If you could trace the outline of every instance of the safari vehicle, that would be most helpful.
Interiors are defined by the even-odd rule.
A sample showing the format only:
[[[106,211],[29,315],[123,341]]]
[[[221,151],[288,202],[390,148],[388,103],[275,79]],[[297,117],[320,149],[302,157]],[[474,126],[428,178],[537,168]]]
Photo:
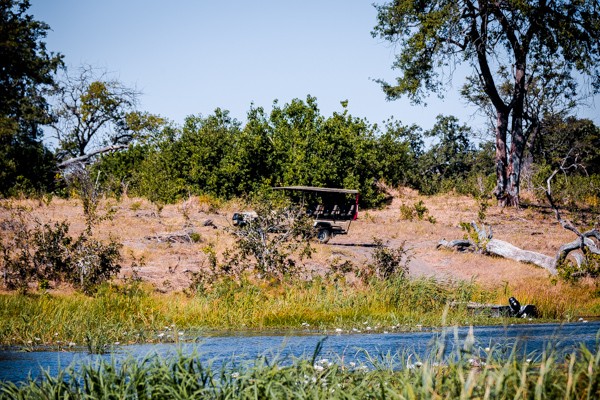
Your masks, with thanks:
[[[352,221],[356,220],[358,216],[358,205],[359,193],[357,190],[303,186],[286,186],[284,187],[274,187],[273,190],[283,190],[290,191],[290,197],[296,201],[306,210],[306,214],[312,218],[317,238],[321,243],[327,243],[333,236],[338,235],[347,234]],[[245,212],[241,213],[234,213],[232,220],[234,226],[243,226],[256,217],[256,213],[252,212]]]

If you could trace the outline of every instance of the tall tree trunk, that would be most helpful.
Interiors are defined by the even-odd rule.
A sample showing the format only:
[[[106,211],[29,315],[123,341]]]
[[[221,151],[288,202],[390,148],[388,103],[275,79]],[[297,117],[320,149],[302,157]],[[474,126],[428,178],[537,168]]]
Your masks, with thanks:
[[[496,153],[495,157],[496,165],[496,187],[494,191],[494,194],[501,205],[505,205],[505,201],[508,182],[508,176],[507,147],[506,143],[508,127],[508,118],[509,114],[507,110],[497,110],[496,130],[495,134],[496,138]]]
[[[510,206],[519,207],[519,195],[521,171],[524,152],[526,144],[525,135],[523,127],[524,100],[526,91],[525,82],[525,62],[519,62],[516,64],[515,79],[515,83],[512,112],[511,144],[509,156],[508,175],[508,185],[506,193],[506,202],[505,206]]]

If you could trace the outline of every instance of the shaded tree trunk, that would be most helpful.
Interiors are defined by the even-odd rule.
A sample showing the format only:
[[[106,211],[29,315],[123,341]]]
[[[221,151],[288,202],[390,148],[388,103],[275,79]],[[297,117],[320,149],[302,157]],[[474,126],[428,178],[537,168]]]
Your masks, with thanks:
[[[495,134],[496,138],[496,151],[495,155],[496,163],[496,187],[494,191],[494,194],[500,203],[503,203],[506,195],[508,183],[508,169],[507,148],[506,139],[507,141],[508,121],[508,111],[497,110],[497,115],[496,130]]]
[[[525,66],[524,62],[519,62],[516,67],[514,94],[513,98],[511,137],[511,143],[508,170],[508,186],[506,191],[505,202],[501,205],[519,207],[519,195],[520,181],[523,157],[526,144],[525,135],[523,129],[524,98],[526,93],[525,80]]]

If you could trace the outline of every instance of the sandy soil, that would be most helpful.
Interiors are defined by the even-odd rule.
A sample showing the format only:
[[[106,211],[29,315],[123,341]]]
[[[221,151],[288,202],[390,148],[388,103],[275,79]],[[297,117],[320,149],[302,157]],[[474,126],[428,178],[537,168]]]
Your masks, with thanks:
[[[316,251],[311,259],[302,262],[310,270],[325,271],[332,262],[349,260],[358,266],[370,261],[375,237],[392,246],[404,245],[411,250],[410,274],[416,276],[424,275],[450,280],[473,279],[487,286],[499,286],[509,281],[515,283],[548,278],[548,273],[541,268],[503,259],[436,249],[436,245],[442,237],[448,240],[462,238],[464,233],[459,226],[459,222],[469,222],[477,219],[478,205],[474,199],[455,195],[424,197],[408,189],[393,192],[393,199],[388,206],[377,210],[361,210],[357,221],[353,222],[348,235],[335,236],[327,245],[315,244]],[[100,214],[113,210],[113,217],[100,223],[93,232],[101,239],[113,238],[123,243],[123,268],[119,277],[124,278],[132,275],[131,261],[144,260],[137,272],[142,279],[152,284],[160,291],[182,290],[190,285],[190,273],[202,271],[208,264],[204,248],[211,245],[219,255],[234,245],[234,239],[229,232],[232,213],[240,208],[240,204],[230,203],[216,211],[196,197],[178,204],[165,206],[159,213],[156,206],[143,199],[127,198],[117,202],[113,199],[104,200],[100,207]],[[553,255],[562,243],[573,240],[573,234],[562,229],[548,209],[537,207],[529,207],[518,210],[489,207],[486,222],[493,227],[495,238],[507,241],[525,249]],[[53,199],[49,204],[35,200],[3,200],[0,209],[0,220],[6,219],[18,208],[25,208],[35,220],[42,222],[68,220],[71,225],[71,233],[76,234],[84,229],[84,219],[80,200]],[[423,201],[435,223],[424,220],[402,220],[400,210],[402,204],[411,206],[419,200]],[[199,243],[172,243],[164,240],[164,235],[187,231],[192,230],[200,235]]]

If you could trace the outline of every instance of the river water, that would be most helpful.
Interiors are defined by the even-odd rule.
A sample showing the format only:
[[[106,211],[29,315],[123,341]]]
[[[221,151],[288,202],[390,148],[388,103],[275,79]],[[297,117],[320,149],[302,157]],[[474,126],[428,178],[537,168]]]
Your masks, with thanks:
[[[432,332],[348,334],[256,335],[240,334],[236,335],[199,337],[194,343],[164,344],[149,344],[114,346],[109,354],[91,355],[83,351],[64,352],[50,351],[27,352],[6,350],[0,352],[0,380],[18,382],[24,381],[29,376],[37,378],[43,369],[53,375],[62,367],[92,363],[102,359],[119,361],[129,357],[140,359],[155,355],[166,358],[181,354],[196,354],[204,362],[218,366],[224,362],[250,361],[262,356],[285,363],[295,358],[312,357],[319,342],[323,345],[318,357],[341,363],[353,362],[371,367],[375,364],[406,359],[408,355],[414,355],[413,360],[427,357],[443,344],[445,349],[444,354],[449,357],[457,347],[464,347],[466,342],[473,342],[475,352],[485,352],[489,349],[505,350],[507,354],[514,350],[521,357],[533,358],[551,346],[565,353],[575,351],[582,345],[596,352],[599,344],[600,321],[557,324],[537,324],[473,327],[471,336],[469,327],[447,328]]]

